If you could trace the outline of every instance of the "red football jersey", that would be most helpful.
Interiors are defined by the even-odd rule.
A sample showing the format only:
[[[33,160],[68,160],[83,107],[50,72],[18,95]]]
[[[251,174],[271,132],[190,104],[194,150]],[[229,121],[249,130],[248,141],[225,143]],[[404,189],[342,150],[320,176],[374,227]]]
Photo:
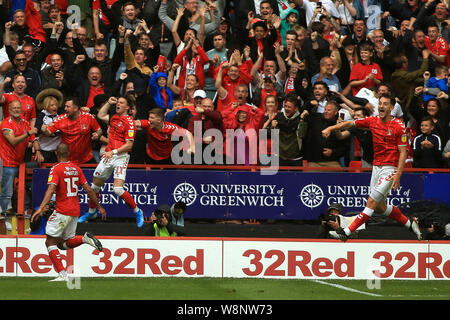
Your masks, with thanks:
[[[13,92],[3,94],[4,100],[2,108],[3,112],[5,118],[9,117],[9,104],[11,101],[18,100],[21,102],[22,108],[22,118],[29,122],[33,119],[36,119],[36,107],[34,99],[27,95],[22,96],[24,97],[19,97]]]
[[[69,216],[79,216],[80,212],[80,208],[78,194],[78,188],[88,182],[87,181],[81,169],[75,164],[69,161],[70,162],[62,162],[55,165],[51,168],[48,179],[48,184],[52,184],[56,185],[56,197],[55,204],[56,202],[55,210],[60,213]]]
[[[136,129],[134,121],[132,117],[128,115],[120,116],[116,114],[111,117],[110,121],[110,125],[108,131],[108,144],[105,150],[109,151],[117,149],[123,145],[128,140],[134,140],[135,135],[136,133]]]
[[[442,65],[450,66],[450,57],[449,46],[445,39],[439,36],[435,42],[436,43],[431,43],[430,37],[426,36],[425,39],[425,47],[432,52],[437,55],[442,56],[446,56],[446,60],[444,64]]]
[[[349,81],[359,80],[363,80],[368,74],[372,73],[375,79],[383,80],[382,72],[380,67],[377,63],[367,64],[357,63],[359,64],[354,65],[351,71]],[[356,87],[352,87],[352,94],[355,95],[359,92],[361,88],[366,88],[371,89],[377,87],[373,80],[369,79],[369,80],[362,84]]]
[[[69,147],[69,160],[75,163],[80,164],[87,162],[93,157],[92,151],[91,140],[92,133],[98,130],[100,127],[94,116],[86,112],[81,112],[80,116],[75,120],[68,118],[67,113],[58,117],[52,122],[53,126],[49,126],[48,129],[52,134],[59,130],[61,133],[61,142],[67,144]]]
[[[399,153],[398,146],[408,146],[408,141],[405,127],[401,120],[394,118],[390,121],[384,124],[378,116],[369,117],[355,120],[355,125],[359,128],[369,128],[372,134],[374,157],[373,165],[378,166],[393,166],[397,167],[399,158]]]
[[[34,135],[30,136],[22,142],[14,146],[9,143],[3,134],[4,130],[10,129],[14,132],[14,136],[21,136],[27,131],[31,130],[29,122],[21,118],[19,123],[15,121],[9,117],[2,121],[0,128],[1,128],[0,141],[0,157],[1,157],[3,166],[8,167],[16,167],[24,162],[25,153],[27,148],[28,142],[36,140]]]
[[[164,122],[163,125],[162,130],[160,131],[153,129],[149,126],[148,120],[140,120],[142,128],[146,130],[147,144],[147,148],[146,150],[149,157],[155,160],[162,160],[170,157],[173,147],[171,137],[176,129],[179,135],[183,135],[187,132],[185,129],[175,124],[168,122]]]

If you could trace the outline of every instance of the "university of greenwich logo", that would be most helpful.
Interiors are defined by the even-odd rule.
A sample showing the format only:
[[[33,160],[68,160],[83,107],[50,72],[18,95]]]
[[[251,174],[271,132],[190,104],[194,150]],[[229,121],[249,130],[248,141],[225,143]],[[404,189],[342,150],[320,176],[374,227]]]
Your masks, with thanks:
[[[192,184],[185,182],[176,186],[173,192],[173,197],[176,202],[181,201],[185,203],[188,206],[194,203],[197,197],[197,192],[195,188]]]
[[[315,208],[321,205],[324,199],[324,195],[323,191],[318,185],[311,183],[311,184],[304,186],[301,191],[299,195],[301,202],[307,207],[312,208],[310,209]]]

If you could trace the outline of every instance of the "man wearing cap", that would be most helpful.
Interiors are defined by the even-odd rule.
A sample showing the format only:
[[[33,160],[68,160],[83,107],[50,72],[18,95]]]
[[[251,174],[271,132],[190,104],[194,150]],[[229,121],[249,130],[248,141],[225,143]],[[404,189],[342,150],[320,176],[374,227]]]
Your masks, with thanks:
[[[342,204],[333,201],[327,209],[327,213],[319,216],[320,225],[318,234],[316,238],[328,238],[329,233],[328,232],[332,230],[336,230],[340,227],[344,228],[350,225],[356,216],[343,216],[343,208]],[[365,224],[362,224],[356,231],[356,232],[352,234],[351,238],[358,238],[358,232],[365,229]]]
[[[14,68],[9,71],[5,74],[5,79],[9,77],[9,78],[13,79],[15,75],[20,74],[25,76],[26,80],[26,88],[25,93],[33,98],[35,98],[41,89],[41,79],[39,73],[35,70],[29,67],[27,63],[27,59],[26,55],[24,51],[20,49],[16,52],[12,62],[13,62]],[[12,87],[12,83],[10,81],[5,87],[5,92],[10,92],[14,90]]]

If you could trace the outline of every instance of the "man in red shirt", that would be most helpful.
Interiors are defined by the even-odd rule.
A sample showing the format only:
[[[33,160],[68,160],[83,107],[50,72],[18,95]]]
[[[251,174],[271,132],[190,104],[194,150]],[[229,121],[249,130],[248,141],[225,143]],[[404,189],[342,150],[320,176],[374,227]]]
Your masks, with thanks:
[[[0,136],[0,156],[3,166],[3,170],[1,178],[1,191],[0,202],[1,212],[5,213],[14,191],[14,179],[18,174],[20,164],[24,162],[25,152],[29,142],[33,142],[33,145],[36,152],[37,161],[42,163],[43,159],[40,149],[39,143],[35,136],[37,132],[37,128],[31,128],[28,121],[24,120],[21,116],[22,112],[22,107],[20,101],[14,99],[9,105],[9,112],[10,116],[3,120],[0,127],[2,133]]]
[[[80,208],[78,194],[78,190],[80,186],[85,190],[91,201],[93,201],[104,219],[106,218],[106,211],[99,203],[94,191],[90,188],[82,171],[78,166],[68,160],[69,152],[69,147],[65,144],[61,142],[56,149],[58,163],[51,168],[48,179],[48,187],[41,204],[38,209],[31,217],[31,223],[45,212],[45,207],[50,201],[54,193],[56,197],[55,201],[56,205],[55,210],[49,218],[46,227],[46,246],[51,260],[58,277],[49,281],[68,281],[67,273],[62,263],[61,257],[58,249],[67,250],[77,247],[85,243],[90,245],[101,252],[103,248],[99,240],[94,237],[90,232],[86,232],[83,236],[79,235],[75,235]]]
[[[129,192],[124,190],[124,186],[127,168],[130,157],[129,153],[132,149],[136,131],[134,120],[129,114],[130,109],[135,103],[130,96],[121,98],[111,97],[100,109],[97,116],[98,118],[109,125],[108,136],[108,143],[102,158],[95,171],[93,176],[92,189],[98,195],[103,185],[109,178],[114,171],[114,181],[113,183],[114,193],[122,199],[135,213],[138,227],[142,227],[144,223],[143,211],[137,207],[137,205]],[[89,211],[78,219],[79,224],[97,217],[95,202],[89,201]],[[116,113],[111,117],[108,115],[111,105],[115,105]]]
[[[77,164],[90,163],[96,163],[92,151],[91,139],[96,140],[101,136],[102,131],[94,116],[89,113],[80,110],[79,102],[77,98],[73,97],[74,98],[68,98],[65,103],[65,109],[66,113],[56,118],[49,126],[43,125],[41,129],[43,133],[49,136],[55,134],[58,130],[61,135],[61,141],[69,146],[70,150],[69,156],[69,160]]]
[[[330,235],[335,238],[345,241],[356,229],[368,220],[375,211],[397,221],[415,233],[420,241],[422,237],[417,220],[414,217],[411,221],[396,207],[391,205],[387,205],[386,200],[391,189],[397,190],[400,185],[400,180],[404,167],[407,156],[407,148],[408,140],[404,124],[398,119],[391,116],[391,112],[395,104],[395,99],[388,94],[382,94],[379,100],[378,115],[361,119],[342,122],[324,129],[322,133],[325,138],[329,137],[330,133],[335,130],[347,129],[352,127],[363,128],[370,130],[372,134],[374,153],[374,157],[372,175],[370,185],[371,191],[364,210],[358,215],[350,226],[344,229],[340,228],[335,231],[330,231]]]
[[[183,136],[188,139],[190,147],[185,151],[189,154],[193,154],[195,151],[194,140],[192,134],[187,130],[172,123],[164,121],[164,110],[160,108],[155,108],[149,111],[149,120],[136,120],[135,123],[137,128],[141,128],[145,130],[147,139],[147,151],[146,149],[147,156],[146,163],[153,164],[171,164],[171,155],[173,148],[171,136],[174,135]]]
[[[9,115],[9,103],[14,100],[20,100],[22,107],[22,118],[30,123],[30,127],[34,128],[36,120],[36,105],[34,99],[25,93],[27,85],[25,76],[19,74],[14,77],[12,84],[13,91],[8,93],[3,93],[0,97],[0,102],[2,105],[3,114],[6,119]],[[7,83],[11,82],[11,78],[7,77],[0,87],[0,92],[4,92],[2,91]]]
[[[428,36],[425,37],[425,47],[431,51],[431,57],[435,60],[441,65],[450,66],[450,57],[449,46],[445,39],[439,36],[439,29],[436,24],[428,25]]]

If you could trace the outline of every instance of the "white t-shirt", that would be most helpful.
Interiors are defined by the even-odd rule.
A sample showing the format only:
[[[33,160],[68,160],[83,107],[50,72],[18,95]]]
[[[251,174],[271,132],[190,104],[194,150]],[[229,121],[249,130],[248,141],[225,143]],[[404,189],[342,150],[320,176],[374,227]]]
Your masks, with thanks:
[[[317,3],[307,0],[303,0],[303,8],[305,9],[306,15],[306,20],[308,27],[314,14],[314,11],[316,7]],[[323,7],[325,7],[328,12],[332,17],[336,18],[340,18],[340,14],[331,0],[322,0],[321,2]],[[320,14],[318,14],[315,21],[319,21]]]
[[[354,19],[351,15],[349,11],[345,5],[341,3],[338,7],[338,11],[342,20],[343,24],[350,25],[351,25],[354,23]]]
[[[375,97],[373,91],[367,88],[363,88],[354,96],[359,98],[363,98],[369,101],[370,104],[374,107],[373,116],[377,116],[378,115],[378,111],[379,99]],[[392,116],[395,117],[399,118],[403,116],[403,113],[401,107],[398,103],[396,103],[391,113]]]

